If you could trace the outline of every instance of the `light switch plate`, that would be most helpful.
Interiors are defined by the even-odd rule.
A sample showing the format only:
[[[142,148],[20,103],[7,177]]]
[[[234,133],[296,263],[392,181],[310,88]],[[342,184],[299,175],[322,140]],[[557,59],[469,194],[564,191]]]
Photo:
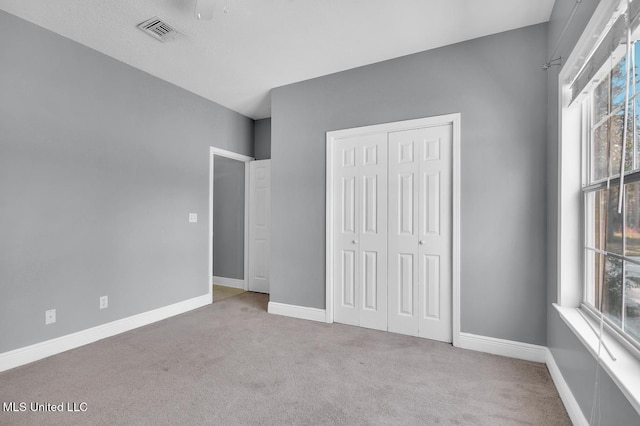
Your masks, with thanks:
[[[50,309],[52,310],[47,310],[45,313],[45,325],[48,325],[56,322],[56,309]]]
[[[189,213],[189,223],[197,223],[197,213]]]

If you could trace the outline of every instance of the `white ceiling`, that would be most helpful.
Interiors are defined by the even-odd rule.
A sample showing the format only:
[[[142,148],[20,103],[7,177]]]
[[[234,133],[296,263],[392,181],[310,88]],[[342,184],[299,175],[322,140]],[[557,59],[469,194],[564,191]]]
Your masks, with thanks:
[[[280,86],[470,39],[548,21],[555,0],[218,0],[212,21],[199,21],[194,18],[195,0],[0,0],[1,9],[62,35],[254,119],[270,117],[269,89]],[[135,25],[155,15],[176,27],[185,36],[163,44],[138,30]],[[228,13],[223,12],[226,2]]]

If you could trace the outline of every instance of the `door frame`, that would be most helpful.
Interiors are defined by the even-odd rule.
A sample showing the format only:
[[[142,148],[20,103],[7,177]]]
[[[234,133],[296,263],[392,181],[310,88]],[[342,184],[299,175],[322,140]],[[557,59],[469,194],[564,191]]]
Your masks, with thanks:
[[[248,290],[248,261],[249,251],[248,246],[249,240],[248,236],[249,188],[249,163],[256,158],[211,146],[210,145],[209,158],[209,231],[208,241],[209,247],[208,265],[209,285],[209,296],[212,304],[213,300],[213,228],[214,182],[214,156],[219,156],[244,162],[245,172],[245,186],[244,219],[244,262],[243,266],[244,272],[244,290]]]
[[[416,129],[417,128],[451,125],[452,129],[452,255],[452,338],[454,346],[459,346],[460,332],[460,152],[461,130],[461,113],[453,113],[444,115],[400,121],[326,132],[326,253],[325,290],[326,294],[325,319],[326,323],[334,323],[334,305],[333,301],[334,291],[333,269],[334,247],[333,235],[334,231],[333,203],[333,167],[334,149],[337,139],[354,136],[375,133]]]

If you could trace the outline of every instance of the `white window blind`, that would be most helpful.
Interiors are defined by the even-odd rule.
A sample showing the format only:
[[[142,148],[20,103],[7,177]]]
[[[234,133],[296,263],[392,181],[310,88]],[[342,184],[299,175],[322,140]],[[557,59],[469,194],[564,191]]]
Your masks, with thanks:
[[[608,62],[612,54],[621,46],[626,45],[627,41],[627,13],[622,13],[615,21],[598,46],[586,62],[571,85],[571,103],[576,99],[596,76],[604,65]],[[628,9],[629,23],[631,31],[634,32],[640,25],[640,1],[629,2]]]

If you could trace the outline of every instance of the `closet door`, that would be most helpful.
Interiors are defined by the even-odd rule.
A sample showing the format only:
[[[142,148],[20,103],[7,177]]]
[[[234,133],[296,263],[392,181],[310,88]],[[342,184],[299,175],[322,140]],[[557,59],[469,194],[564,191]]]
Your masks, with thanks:
[[[420,143],[414,131],[389,132],[389,223],[388,250],[389,260],[388,331],[417,336],[419,328],[418,283],[418,243],[419,167]]]
[[[451,254],[452,198],[451,194],[452,176],[451,166],[452,144],[452,127],[448,125],[393,132],[389,133],[389,235],[388,239],[389,273],[389,299],[388,330],[395,332],[450,342],[452,338],[451,301]]]
[[[334,321],[354,325],[383,330],[387,329],[387,157],[386,133],[358,136],[337,140],[334,152],[334,241]]]
[[[361,272],[361,288],[362,286],[360,326],[382,330],[387,330],[387,236],[388,232],[387,201],[387,145],[386,134],[382,133],[360,138],[361,163],[360,167],[361,197],[360,201],[361,211],[359,255],[359,265]]]

